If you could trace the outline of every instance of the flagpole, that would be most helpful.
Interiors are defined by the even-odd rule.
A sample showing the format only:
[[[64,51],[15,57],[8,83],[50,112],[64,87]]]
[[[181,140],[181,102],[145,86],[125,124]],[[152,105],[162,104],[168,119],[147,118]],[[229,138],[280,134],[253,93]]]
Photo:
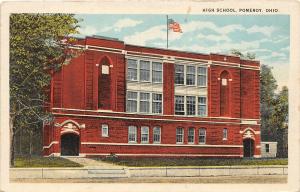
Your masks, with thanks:
[[[166,15],[167,21],[167,50],[168,48],[168,30],[169,32],[168,25],[168,15]]]

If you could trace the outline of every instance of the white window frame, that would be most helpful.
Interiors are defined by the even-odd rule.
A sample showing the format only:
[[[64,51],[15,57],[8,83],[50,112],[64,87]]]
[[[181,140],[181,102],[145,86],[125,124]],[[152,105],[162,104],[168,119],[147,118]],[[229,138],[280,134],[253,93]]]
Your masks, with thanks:
[[[149,126],[141,126],[141,143],[149,143]],[[143,139],[143,135],[147,135],[147,140],[144,141]],[[146,131],[146,132],[143,131],[147,130]]]
[[[137,143],[137,126],[128,126],[128,143]],[[130,140],[130,134],[134,134],[135,140],[133,141]],[[131,133],[130,130],[131,128],[135,130]]]
[[[162,114],[163,112],[163,95],[162,93],[158,93],[152,92],[150,98],[151,96],[150,106],[151,104],[150,109],[151,109],[150,113],[155,114]],[[161,113],[155,113],[153,109],[154,109],[153,107],[153,103],[161,103]],[[154,100],[154,96],[153,96],[154,94],[159,95],[161,95],[161,99],[160,101],[158,100]]]
[[[126,94],[126,112],[133,113],[139,112],[139,92],[135,91],[127,91]],[[128,111],[128,106],[127,108],[128,101],[136,101],[137,102],[136,106],[136,110],[134,111]],[[129,99],[128,96],[128,92],[136,93],[137,94],[137,98],[135,99]]]
[[[206,128],[199,128],[199,132],[198,137],[199,137],[198,140],[199,144],[206,144],[206,137],[207,133],[206,132]],[[203,136],[204,136],[204,142],[200,142],[200,137]],[[201,135],[201,130],[204,130],[204,135]]]
[[[207,102],[207,96],[197,96],[196,102],[197,104],[196,109],[197,107],[197,113],[196,111],[197,115],[197,116],[202,117],[207,117],[207,111],[208,113],[207,109],[208,111]],[[199,113],[199,109],[200,107],[198,106],[205,106],[205,114],[204,115],[200,115]],[[205,98],[205,104],[203,104],[199,103],[199,98]]]
[[[178,86],[181,86],[186,85],[186,81],[185,83],[186,79],[186,65],[180,64],[175,64],[174,69],[174,76],[175,74],[174,79],[174,84]],[[183,66],[183,71],[184,69],[183,74],[183,84],[180,84],[176,83],[176,65],[179,66]]]
[[[159,84],[163,83],[163,62],[151,61],[151,82],[155,84]],[[153,73],[155,72],[161,72],[161,82],[154,82],[153,77]],[[154,63],[160,63],[161,65],[161,71],[155,70],[154,71],[153,64]]]
[[[102,124],[101,127],[101,136],[104,137],[109,137],[109,128],[108,124]],[[105,134],[105,130],[106,128],[106,132]]]
[[[197,100],[196,102],[197,98],[196,96],[185,96],[185,106],[186,104],[185,109],[185,115],[188,116],[196,116],[197,114],[197,110],[196,112],[197,108],[196,105],[197,107]],[[193,114],[188,114],[188,104],[187,100],[188,102],[187,98],[190,97],[194,97],[195,101],[195,105],[194,103],[195,107],[195,113]]]
[[[133,81],[134,82],[139,81],[139,60],[137,59],[131,58],[127,58],[126,61],[126,80],[129,81]],[[135,60],[137,65],[136,70],[137,70],[137,74],[136,79],[128,79],[128,70],[129,72],[128,68],[129,70],[128,60]],[[133,69],[132,67],[131,69]]]
[[[176,144],[183,144],[184,142],[184,128],[180,127],[177,127],[176,130]],[[179,142],[181,141],[177,141],[177,137],[178,135],[181,136],[181,140],[183,141]],[[182,134],[178,134],[177,130],[178,132],[178,130],[182,130]]]
[[[208,72],[208,67],[206,66],[202,66],[204,65],[200,66],[202,65],[195,67],[197,68],[196,71],[196,77],[197,75],[196,80],[196,85],[199,87],[204,87],[202,88],[207,87],[208,75],[207,76]],[[198,84],[198,80],[199,76],[204,76],[205,76],[206,82],[205,80],[205,85],[200,85]],[[205,74],[201,74],[199,75],[199,71],[198,73],[199,68],[206,68],[206,73]]]
[[[152,98],[151,96],[152,94],[148,92],[139,92],[138,95],[138,102],[139,102],[138,106],[138,110],[137,112],[149,114],[150,113],[152,113],[152,105],[151,107],[152,103]],[[141,102],[148,102],[148,107],[149,111],[148,112],[142,111],[141,110]],[[141,94],[147,94],[149,95],[149,99],[147,100],[142,100],[141,98]]]
[[[126,79],[127,81],[136,82],[146,83],[159,84],[163,84],[164,80],[163,75],[163,61],[159,60],[152,59],[148,59],[132,57],[126,57]],[[149,74],[149,81],[141,81],[140,78],[140,61],[143,61],[150,62],[149,65],[150,65]],[[137,63],[137,79],[135,80],[128,79],[128,64],[127,60],[135,60]],[[162,65],[161,72],[161,82],[153,82],[153,62],[160,63]],[[157,71],[156,69],[155,71]]]
[[[197,84],[197,77],[196,79],[197,73],[197,69],[198,67],[194,65],[186,65],[185,64],[184,69],[185,74],[184,72],[185,79],[184,77],[185,80],[184,85],[189,86],[196,86]],[[188,85],[187,82],[187,78],[188,80],[187,76],[189,75],[194,75],[194,84]],[[193,67],[194,69],[194,74],[190,73],[188,73],[188,67]]]
[[[161,127],[157,126],[153,127],[153,143],[161,143]],[[154,130],[157,129],[159,130],[159,141],[155,141],[155,134]]]
[[[185,116],[186,114],[186,101],[185,96],[179,95],[174,95],[174,114],[180,116]],[[183,109],[184,114],[176,114],[176,96],[179,97],[183,97],[183,104],[184,108]],[[180,112],[182,112],[181,110]],[[182,103],[181,104],[182,106]]]
[[[138,63],[139,67],[139,74],[138,72],[139,78],[137,79],[141,82],[151,82],[152,80],[152,62],[148,60],[140,59]],[[142,61],[150,63],[149,64],[149,71],[148,69],[149,75],[149,79],[147,80],[141,80],[141,70],[145,70],[146,69],[141,69],[141,63]]]
[[[195,128],[191,127],[189,128],[188,129],[188,144],[194,144],[195,142]],[[193,142],[190,142],[189,140],[190,134],[190,130],[193,129],[193,136],[192,134],[193,138]]]
[[[228,138],[228,129],[227,128],[223,128],[223,140],[227,140]]]

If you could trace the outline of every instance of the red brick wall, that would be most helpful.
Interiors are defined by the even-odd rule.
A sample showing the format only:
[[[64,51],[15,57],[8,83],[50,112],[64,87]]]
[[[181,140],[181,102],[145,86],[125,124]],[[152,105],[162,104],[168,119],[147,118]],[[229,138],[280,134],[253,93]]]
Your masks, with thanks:
[[[257,70],[252,70],[242,69],[241,72],[241,105],[242,111],[241,109],[242,115],[241,113],[242,118],[249,118],[258,119],[260,116],[260,111],[259,82],[259,71]]]
[[[220,96],[221,84],[221,73],[226,70],[229,74],[229,79],[232,79],[232,81],[228,81],[228,92],[229,90],[228,97],[229,97],[228,101],[228,105],[227,107],[229,111],[227,115],[225,115],[231,117],[236,118],[240,118],[240,69],[236,68],[220,66],[212,65],[210,67],[208,80],[211,82],[208,84],[209,96],[208,94],[209,102],[209,115],[213,117],[218,117],[221,115],[220,108],[220,102],[221,94]]]
[[[164,63],[163,66],[163,106],[164,107],[163,111],[164,115],[174,115],[174,75],[175,70],[174,65],[173,63]]]

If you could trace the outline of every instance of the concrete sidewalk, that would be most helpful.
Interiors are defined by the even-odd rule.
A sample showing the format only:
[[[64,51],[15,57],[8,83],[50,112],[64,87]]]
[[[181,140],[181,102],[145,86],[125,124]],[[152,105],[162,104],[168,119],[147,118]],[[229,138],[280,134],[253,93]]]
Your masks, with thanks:
[[[219,176],[232,176],[275,175],[287,175],[288,171],[288,166],[262,166],[254,167],[240,166],[238,167],[219,167],[211,168],[205,167],[192,167],[188,168],[172,167],[160,167],[156,168],[152,167],[105,167],[64,168],[10,168],[10,179],[26,179],[30,178],[43,179],[57,179],[61,178],[65,179],[84,178],[123,178],[152,177],[196,177]]]

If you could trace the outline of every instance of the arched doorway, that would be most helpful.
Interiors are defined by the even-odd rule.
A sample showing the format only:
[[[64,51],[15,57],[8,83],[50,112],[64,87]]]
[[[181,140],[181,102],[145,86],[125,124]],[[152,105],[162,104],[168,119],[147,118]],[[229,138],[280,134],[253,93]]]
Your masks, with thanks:
[[[244,139],[243,141],[244,157],[253,157],[254,153],[254,140],[250,138],[246,138],[248,139]]]
[[[61,155],[64,156],[78,156],[79,154],[79,135],[72,133],[66,133],[61,136]]]

